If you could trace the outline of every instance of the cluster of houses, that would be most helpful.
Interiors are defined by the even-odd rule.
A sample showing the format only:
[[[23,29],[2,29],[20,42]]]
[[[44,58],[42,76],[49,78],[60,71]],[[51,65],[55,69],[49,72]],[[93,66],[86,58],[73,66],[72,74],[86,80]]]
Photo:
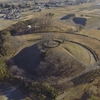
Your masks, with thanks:
[[[27,1],[19,0],[13,0],[12,2],[12,0],[9,2],[4,4],[0,4],[0,5],[4,6],[2,5],[7,5],[5,7],[1,9],[0,14],[5,14],[3,17],[3,18],[8,19],[17,19],[21,18],[21,12],[23,12],[23,10],[27,9],[27,7],[30,9],[28,10],[33,10],[35,12],[40,12],[44,9],[51,9],[53,7],[62,7],[68,5],[74,5],[87,2],[91,2],[91,0],[62,0],[61,2],[61,0],[43,1],[42,2],[40,1],[36,2],[38,1],[32,0],[31,0],[31,4],[28,5],[30,6],[27,6],[28,3],[27,2],[29,1],[25,0]],[[8,5],[9,7],[9,3],[11,7],[14,6],[15,2],[17,2],[16,5],[16,7],[14,8],[8,9],[10,8],[4,8]],[[25,5],[26,8],[24,8]],[[20,7],[19,5],[20,2]]]
[[[1,10],[0,13],[5,15],[1,16],[6,19],[19,19],[21,17],[20,13],[20,9],[13,9],[11,10],[7,9],[3,9],[5,10]]]
[[[68,5],[75,5],[84,3],[91,2],[91,0],[51,0],[53,1],[43,2],[35,2],[35,6],[36,5],[40,7],[50,8],[53,7],[62,7]]]
[[[52,1],[45,3],[45,5],[43,6],[48,7],[60,7],[64,6],[64,2],[60,1]]]

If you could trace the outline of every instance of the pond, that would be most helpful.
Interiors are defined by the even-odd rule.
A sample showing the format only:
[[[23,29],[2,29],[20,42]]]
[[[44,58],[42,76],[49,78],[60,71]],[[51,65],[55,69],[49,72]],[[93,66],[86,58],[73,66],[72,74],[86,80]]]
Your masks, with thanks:
[[[77,24],[80,24],[84,26],[86,25],[87,19],[85,18],[75,17],[74,19],[73,17],[73,22]]]
[[[72,18],[70,17],[75,17],[75,14],[69,14],[65,16],[60,19],[61,20],[66,20]]]

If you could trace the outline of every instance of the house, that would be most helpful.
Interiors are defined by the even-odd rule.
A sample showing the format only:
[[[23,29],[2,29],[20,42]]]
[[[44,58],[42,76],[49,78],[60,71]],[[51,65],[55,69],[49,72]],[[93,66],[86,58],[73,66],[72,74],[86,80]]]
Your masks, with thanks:
[[[27,25],[26,29],[27,28],[29,29],[33,27],[31,25]]]

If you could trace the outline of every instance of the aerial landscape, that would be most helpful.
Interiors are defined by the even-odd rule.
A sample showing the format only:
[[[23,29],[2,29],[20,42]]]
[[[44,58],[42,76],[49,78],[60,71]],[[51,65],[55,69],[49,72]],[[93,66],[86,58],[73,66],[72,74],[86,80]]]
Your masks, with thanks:
[[[0,100],[100,100],[100,0],[0,0]]]

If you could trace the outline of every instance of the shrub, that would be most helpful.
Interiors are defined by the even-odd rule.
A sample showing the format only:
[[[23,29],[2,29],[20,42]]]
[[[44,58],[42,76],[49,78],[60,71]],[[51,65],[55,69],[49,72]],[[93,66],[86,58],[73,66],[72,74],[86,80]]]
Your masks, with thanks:
[[[34,99],[34,97],[38,99],[36,100],[55,100],[58,95],[58,93],[56,89],[48,85],[42,84],[38,84],[34,82],[30,83],[32,84],[25,82],[23,82],[21,86],[21,87],[23,90],[28,92],[29,94],[29,91],[31,95]]]
[[[1,60],[0,61],[0,81],[4,80],[4,78],[8,76],[8,73],[5,62]]]
[[[10,35],[10,32],[7,30],[3,30],[2,34],[5,35]]]

